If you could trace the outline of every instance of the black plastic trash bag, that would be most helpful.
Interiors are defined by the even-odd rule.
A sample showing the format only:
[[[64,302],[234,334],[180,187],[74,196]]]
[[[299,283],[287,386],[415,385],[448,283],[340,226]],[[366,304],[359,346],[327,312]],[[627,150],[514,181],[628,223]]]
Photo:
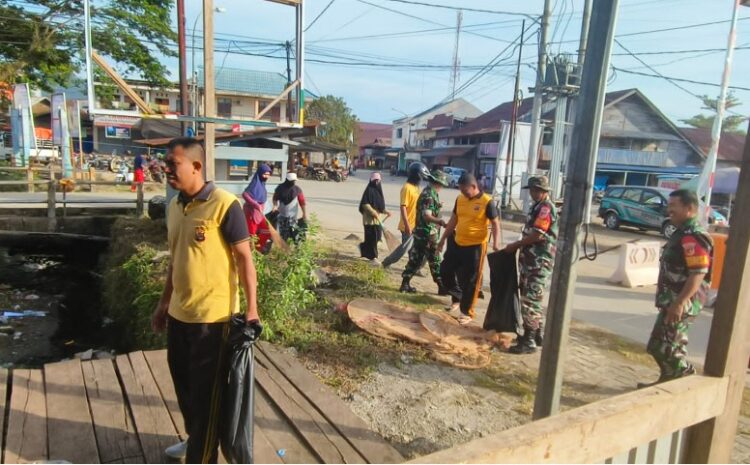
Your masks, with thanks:
[[[491,297],[483,325],[484,330],[494,330],[500,332],[515,332],[522,335],[523,330],[519,296],[516,254],[502,251],[487,254],[490,271],[490,279]]]
[[[228,341],[228,370],[227,383],[224,390],[220,431],[220,443],[222,452],[228,463],[239,463],[248,464],[253,463],[254,392],[254,345],[262,331],[262,325],[255,320],[247,324],[244,315],[236,314],[230,320],[230,331]]]

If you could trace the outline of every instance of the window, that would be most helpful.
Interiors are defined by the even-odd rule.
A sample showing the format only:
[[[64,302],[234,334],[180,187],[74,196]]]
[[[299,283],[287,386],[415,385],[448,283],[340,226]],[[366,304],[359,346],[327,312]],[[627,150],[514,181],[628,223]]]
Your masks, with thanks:
[[[642,204],[649,206],[663,206],[664,202],[661,196],[657,193],[653,191],[644,191],[642,199]]]
[[[403,128],[397,128],[397,134],[396,138],[403,138]]]
[[[623,188],[613,188],[605,195],[608,197],[616,198],[620,198],[621,197],[624,190]]]
[[[642,191],[639,189],[626,189],[622,196],[623,199],[635,202],[639,202],[640,200]]]
[[[217,112],[218,116],[223,117],[230,117],[232,114],[232,102],[231,98],[227,98],[219,97],[217,100]]]

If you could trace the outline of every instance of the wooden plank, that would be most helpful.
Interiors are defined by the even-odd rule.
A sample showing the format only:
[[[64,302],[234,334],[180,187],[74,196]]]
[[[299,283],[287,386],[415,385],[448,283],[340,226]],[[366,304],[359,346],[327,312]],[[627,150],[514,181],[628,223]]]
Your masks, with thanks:
[[[96,463],[100,461],[81,368],[80,360],[76,359],[44,365],[44,377],[47,407],[47,423],[49,459],[67,461],[73,463]]]
[[[47,439],[46,406],[44,391],[43,375],[41,370],[15,369],[12,373],[12,386],[9,410],[8,427],[3,459],[3,463],[30,463],[37,461],[47,460]]]
[[[744,214],[734,215],[730,228],[721,282],[713,315],[704,368],[704,373],[709,376],[726,377],[730,379],[726,408],[718,418],[712,419],[692,428],[687,437],[687,452],[685,458],[688,463],[728,463],[731,459],[745,384],[745,375],[750,354],[750,341],[747,336],[750,331],[750,314],[747,310],[750,299],[750,215]],[[750,212],[750,133],[748,133],[743,155],[734,212]]]
[[[398,451],[375,432],[360,418],[355,415],[348,407],[329,387],[325,385],[295,359],[281,352],[270,344],[262,343],[257,346],[260,352],[268,358],[276,367],[322,414],[352,445],[369,463],[400,463],[405,459]]]
[[[139,440],[147,463],[161,463],[165,462],[164,449],[180,441],[168,411],[162,399],[157,386],[151,374],[142,352],[135,352],[130,354],[118,356],[116,360],[117,368],[124,387],[127,400],[132,412]]]
[[[105,60],[94,51],[92,51],[91,57],[115,83],[134,103],[144,114],[153,114],[154,112],[141,98],[125,80],[111,67],[108,64]]]
[[[291,407],[304,415],[307,424],[301,432],[306,438],[308,433],[312,433],[315,443],[309,443],[315,447],[321,447],[321,456],[326,463],[368,463],[341,435],[301,393],[268,361],[262,353],[257,353],[256,370],[262,373],[259,381],[266,391],[270,393],[268,386],[264,385],[264,380],[276,384],[271,389],[279,393],[279,398],[275,395],[271,396],[275,402],[284,394],[291,403]],[[324,436],[323,440],[316,438],[320,433]],[[276,403],[284,410],[281,404]]]
[[[593,463],[608,457],[614,457],[632,448],[649,442],[668,433],[716,416],[723,411],[727,393],[728,379],[697,376],[691,376],[653,387],[610,398],[567,411],[563,413],[469,442],[443,451],[417,458],[413,463]]]
[[[256,363],[255,376],[259,386],[266,392],[273,403],[283,412],[295,429],[304,439],[308,445],[312,448],[324,463],[344,463],[343,455],[330,440],[310,415],[273,382],[265,369]]]
[[[279,458],[284,463],[322,463],[312,450],[307,446],[301,436],[294,430],[286,417],[273,406],[267,394],[256,384],[255,395],[255,431],[259,428],[263,431],[274,452],[278,456],[277,451],[284,450],[284,455]],[[260,452],[255,458],[255,463],[270,463],[270,457],[261,456]]]
[[[4,451],[5,443],[5,431],[6,422],[5,424],[6,412],[6,400],[9,386],[8,385],[10,379],[8,375],[8,370],[4,368],[0,368],[0,463],[2,463],[2,452]]]
[[[180,409],[170,372],[167,359],[167,350],[159,350],[157,351],[144,351],[143,353],[149,366],[171,418],[181,440],[187,440],[187,435],[185,428],[184,418]]]
[[[264,431],[259,426],[255,425],[254,427],[253,440],[253,454],[254,462],[257,463],[284,464],[283,460],[279,456],[277,451],[270,442]]]
[[[82,370],[92,416],[101,463],[143,463],[145,459],[138,438],[130,409],[127,405],[112,361],[108,360],[94,360],[82,363]]]

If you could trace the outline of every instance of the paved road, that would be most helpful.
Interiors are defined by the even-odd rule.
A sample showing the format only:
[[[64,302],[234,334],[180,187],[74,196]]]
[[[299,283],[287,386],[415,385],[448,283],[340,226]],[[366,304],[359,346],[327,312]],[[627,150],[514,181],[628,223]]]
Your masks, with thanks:
[[[646,343],[656,315],[653,304],[655,285],[631,289],[607,283],[607,278],[613,274],[618,262],[618,250],[600,254],[594,262],[585,260],[580,262],[573,305],[573,317],[607,329],[636,342]],[[360,170],[356,176],[342,183],[307,181],[299,181],[312,211],[319,219],[323,228],[332,236],[341,239],[353,233],[361,238],[363,234],[360,214],[356,210],[370,172]],[[702,364],[705,354],[711,319],[710,309],[699,316],[691,332],[690,359]],[[600,248],[605,249],[636,239],[661,240],[656,234],[625,230],[617,231],[597,230]],[[387,208],[395,214],[388,227],[395,232],[398,215],[399,191],[405,178],[394,178],[385,175],[383,185]],[[457,189],[443,189],[440,195],[447,216],[458,194]],[[521,225],[504,221],[504,241],[508,242],[517,238]],[[356,242],[341,241],[343,247],[356,248]],[[489,274],[488,269],[485,273],[485,285],[488,285]],[[394,267],[404,267],[405,259]],[[386,254],[381,251],[381,258]]]

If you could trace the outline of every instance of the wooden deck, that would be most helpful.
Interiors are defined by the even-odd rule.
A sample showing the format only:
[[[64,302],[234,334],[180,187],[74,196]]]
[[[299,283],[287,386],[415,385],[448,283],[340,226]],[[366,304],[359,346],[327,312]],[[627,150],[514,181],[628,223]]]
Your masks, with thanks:
[[[182,420],[166,361],[166,351],[131,352],[114,360],[66,361],[46,365],[43,369],[0,370],[0,437],[2,441],[2,463],[26,463],[44,460],[65,460],[75,463],[164,463],[164,448],[186,437]],[[268,344],[260,344],[256,351],[255,462],[263,463],[394,463],[403,461],[403,457],[349,410],[348,406],[297,361]]]

